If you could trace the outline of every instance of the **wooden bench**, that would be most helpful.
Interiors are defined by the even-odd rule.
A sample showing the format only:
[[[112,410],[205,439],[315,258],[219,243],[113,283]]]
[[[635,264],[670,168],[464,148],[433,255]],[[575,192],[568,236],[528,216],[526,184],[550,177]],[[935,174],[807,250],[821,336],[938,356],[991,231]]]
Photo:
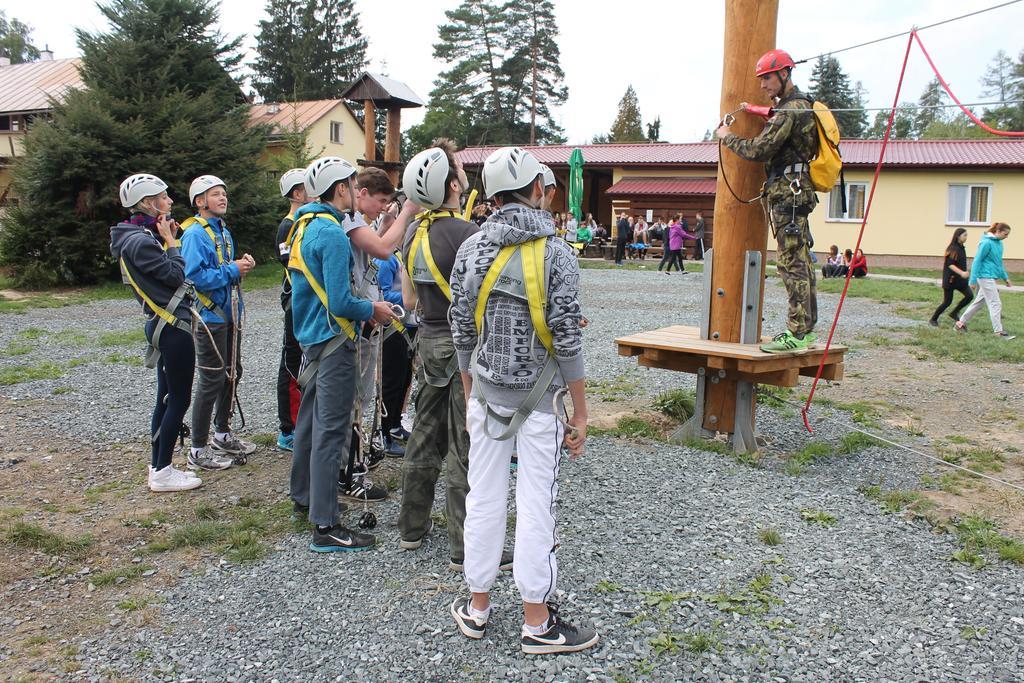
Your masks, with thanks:
[[[696,373],[703,367],[709,375],[722,371],[738,380],[784,387],[798,386],[799,376],[814,376],[824,354],[824,344],[818,344],[806,350],[780,354],[762,352],[758,345],[723,342],[699,339],[699,328],[677,325],[622,337],[615,340],[620,356],[636,356],[640,366]],[[848,347],[834,344],[829,350],[828,358],[822,374],[823,379],[837,381],[843,378],[843,359]],[[770,337],[764,337],[762,341],[770,341]]]

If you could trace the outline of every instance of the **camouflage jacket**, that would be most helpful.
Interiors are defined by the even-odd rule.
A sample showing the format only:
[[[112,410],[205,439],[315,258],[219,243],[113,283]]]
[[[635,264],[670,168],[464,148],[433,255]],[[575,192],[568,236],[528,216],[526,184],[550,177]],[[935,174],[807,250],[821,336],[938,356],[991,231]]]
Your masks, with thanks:
[[[807,163],[818,154],[818,139],[816,117],[811,114],[788,114],[785,110],[809,110],[812,102],[795,87],[791,93],[772,107],[778,112],[770,117],[761,133],[753,139],[740,138],[734,134],[727,135],[721,143],[743,159],[765,163],[765,170],[769,177],[774,176],[773,171],[780,173],[786,167],[793,164]],[[789,182],[779,176],[767,185],[765,195],[791,195],[788,188]],[[808,175],[804,172],[801,177],[804,188],[811,190],[795,203],[815,205],[817,201]]]

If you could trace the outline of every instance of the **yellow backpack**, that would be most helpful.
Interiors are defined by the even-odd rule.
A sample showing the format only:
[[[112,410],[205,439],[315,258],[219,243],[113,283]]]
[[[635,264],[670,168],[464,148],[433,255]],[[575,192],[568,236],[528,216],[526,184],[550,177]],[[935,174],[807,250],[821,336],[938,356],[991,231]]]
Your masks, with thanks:
[[[839,129],[833,114],[826,105],[814,100],[812,107],[817,124],[819,143],[818,155],[809,163],[810,177],[816,191],[821,192],[830,192],[842,176],[842,161],[839,149],[840,137]]]

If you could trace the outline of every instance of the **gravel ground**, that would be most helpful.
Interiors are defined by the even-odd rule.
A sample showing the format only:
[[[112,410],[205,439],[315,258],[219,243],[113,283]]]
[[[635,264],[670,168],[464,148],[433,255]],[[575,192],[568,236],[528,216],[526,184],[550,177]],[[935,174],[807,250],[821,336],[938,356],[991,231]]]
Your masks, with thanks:
[[[448,571],[445,535],[436,532],[418,553],[398,550],[394,500],[379,505],[379,545],[368,554],[324,557],[307,552],[305,536],[289,536],[263,561],[243,566],[209,563],[164,594],[158,621],[139,631],[120,625],[82,644],[78,658],[90,679],[211,680],[637,680],[1020,680],[1024,597],[1021,570],[999,562],[978,573],[948,560],[956,547],[949,536],[932,535],[925,524],[886,513],[856,490],[866,484],[912,486],[927,469],[899,452],[878,447],[816,463],[798,478],[770,468],[751,468],[719,455],[655,442],[633,442],[604,437],[593,440],[583,461],[564,463],[559,514],[561,604],[567,618],[592,622],[603,636],[599,647],[578,655],[530,659],[518,653],[518,597],[510,576],[498,580],[495,611],[486,640],[472,643],[457,634],[446,608],[464,590],[458,576]],[[605,380],[634,378],[645,396],[691,383],[692,376],[635,367],[635,360],[617,357],[612,338],[673,323],[697,324],[701,276],[587,269],[585,277],[588,376]],[[103,444],[145,438],[149,415],[132,407],[150,404],[153,374],[121,363],[95,362],[66,370],[65,377],[1,387],[3,396],[46,400],[52,408],[35,429]],[[136,329],[138,322],[133,303],[110,302],[3,317],[0,349],[18,341],[26,328],[47,329],[34,352],[0,361],[5,366],[51,361],[60,365],[113,352],[59,341],[57,332],[71,328],[92,338],[103,332]],[[274,291],[250,293],[243,394],[252,433],[275,431],[274,387],[280,322]],[[841,337],[889,326],[918,324],[864,299],[848,299]],[[799,419],[761,407],[758,424],[776,449],[791,450],[807,442]],[[781,329],[785,306],[783,290],[772,279],[766,295],[766,330]],[[826,511],[836,518],[832,527],[803,520],[802,510]],[[823,422],[814,437],[838,443],[842,428]],[[769,547],[758,538],[760,529],[777,529],[783,543]],[[837,297],[821,296],[821,319],[830,320]],[[112,351],[133,355],[139,349],[127,346]]]

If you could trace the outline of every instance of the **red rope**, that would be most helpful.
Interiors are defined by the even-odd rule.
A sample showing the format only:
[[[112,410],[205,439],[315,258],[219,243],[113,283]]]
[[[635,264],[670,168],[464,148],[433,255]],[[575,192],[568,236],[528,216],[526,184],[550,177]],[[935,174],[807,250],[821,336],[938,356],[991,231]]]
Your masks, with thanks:
[[[860,248],[865,228],[870,212],[874,195],[893,125],[909,57],[910,50],[917,31],[912,30],[909,37],[902,67],[890,115],[875,170],[854,253]],[[845,283],[829,333],[824,352],[807,399],[802,411],[803,420],[807,431],[813,433],[808,416],[809,409],[826,363],[839,318],[850,284],[852,276],[852,268],[847,271]]]
[[[912,31],[911,36],[917,43],[940,83],[953,101],[957,104],[964,114],[975,124],[987,132],[998,136],[1011,137],[1024,137],[1024,131],[1000,131],[989,126],[979,119],[971,110],[964,106],[952,91],[946,81],[938,70],[916,31]]]

